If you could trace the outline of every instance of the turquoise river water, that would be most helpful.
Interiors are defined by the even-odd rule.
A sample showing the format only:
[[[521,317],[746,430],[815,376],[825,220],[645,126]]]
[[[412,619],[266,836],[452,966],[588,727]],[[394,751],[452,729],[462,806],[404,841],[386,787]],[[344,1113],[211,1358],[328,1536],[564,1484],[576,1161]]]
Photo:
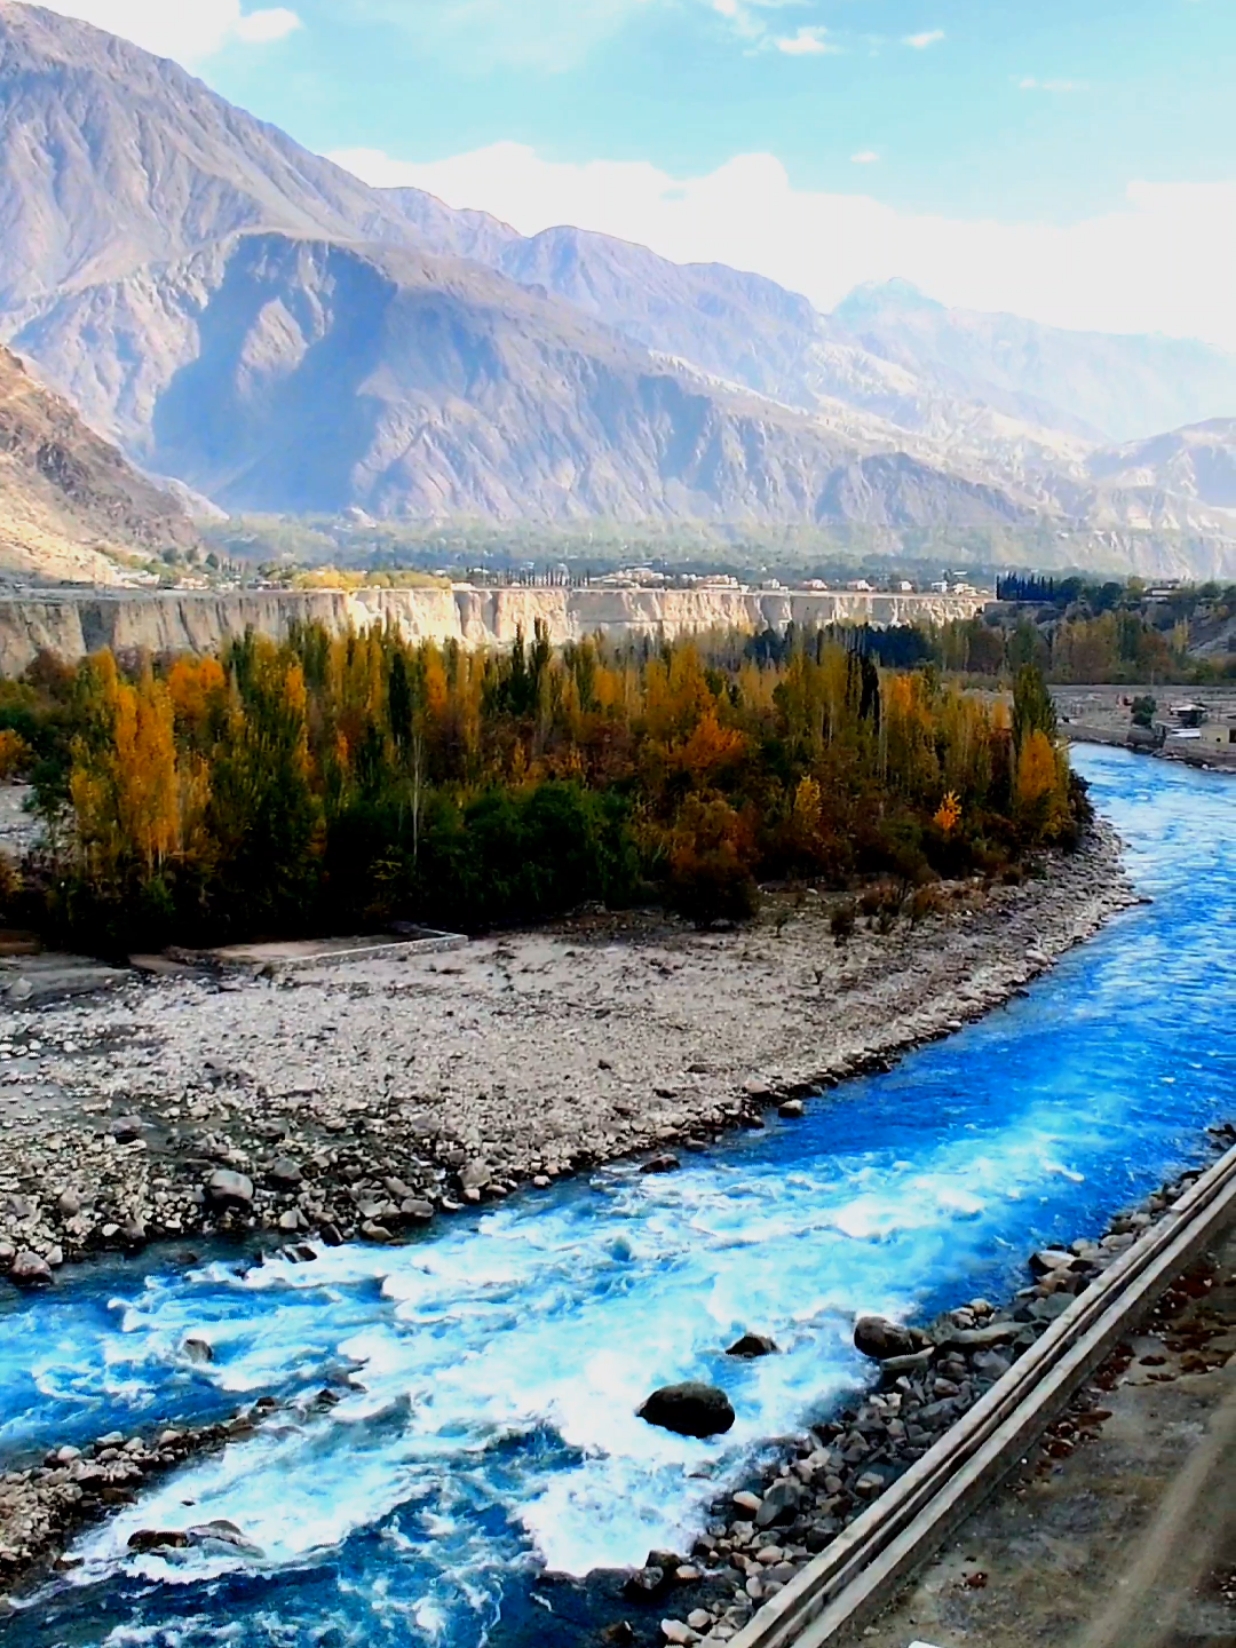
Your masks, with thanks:
[[[1128,844],[1128,868],[1152,902],[1126,914],[1018,999],[977,1025],[811,1103],[806,1120],[736,1137],[661,1178],[625,1165],[458,1220],[406,1248],[338,1248],[309,1265],[238,1266],[234,1255],[183,1270],[168,1253],[81,1274],[49,1294],[0,1304],[0,1463],[67,1440],[227,1412],[264,1393],[289,1404],[252,1440],[187,1466],[76,1542],[80,1566],[38,1594],[0,1633],[22,1648],[105,1643],[111,1648],[403,1648],[556,1647],[584,1640],[535,1581],[542,1567],[574,1573],[639,1563],[651,1546],[687,1548],[718,1491],[748,1475],[764,1447],[860,1387],[867,1375],[849,1340],[855,1312],[922,1313],[1021,1286],[1032,1247],[1092,1232],[1175,1170],[1205,1158],[1205,1126],[1233,1115],[1236,879],[1236,788],[1228,780],[1109,750],[1079,750],[1075,762]],[[724,1385],[739,1416],[733,1432],[709,1443],[679,1439],[642,1424],[634,1410],[652,1387],[691,1376]],[[126,1544],[135,1529],[185,1527],[217,1518],[231,1519],[263,1554],[211,1551],[135,1556]],[[773,1334],[784,1354],[746,1365],[726,1361],[722,1347],[746,1330]],[[215,1361],[194,1366],[179,1348],[188,1334],[210,1340]],[[325,1411],[311,1400],[326,1385],[341,1399]]]

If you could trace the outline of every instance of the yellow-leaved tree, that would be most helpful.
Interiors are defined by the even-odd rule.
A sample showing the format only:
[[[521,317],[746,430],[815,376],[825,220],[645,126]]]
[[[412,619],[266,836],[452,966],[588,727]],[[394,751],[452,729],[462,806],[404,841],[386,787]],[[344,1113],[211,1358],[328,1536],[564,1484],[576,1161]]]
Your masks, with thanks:
[[[1041,837],[1049,839],[1056,833],[1067,806],[1067,792],[1062,778],[1061,763],[1056,749],[1043,730],[1033,730],[1023,738],[1017,761],[1016,784],[1016,807],[1021,821]]]
[[[147,881],[153,878],[181,841],[181,788],[177,766],[174,706],[167,686],[146,670],[135,684],[122,680],[110,651],[93,658],[83,684],[89,728],[73,740],[69,791],[76,817],[77,844],[84,866],[96,884],[117,890],[133,870]]]

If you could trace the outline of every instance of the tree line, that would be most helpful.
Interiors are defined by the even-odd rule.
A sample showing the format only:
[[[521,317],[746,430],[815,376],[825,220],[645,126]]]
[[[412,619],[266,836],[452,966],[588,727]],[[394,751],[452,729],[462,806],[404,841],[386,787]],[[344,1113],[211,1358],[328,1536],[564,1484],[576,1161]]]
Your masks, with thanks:
[[[660,899],[700,922],[750,913],[759,880],[805,876],[836,887],[887,875],[912,888],[942,876],[1000,872],[1032,845],[1073,840],[1085,805],[1058,744],[1050,695],[1032,663],[1019,672],[1013,697],[962,691],[932,667],[883,669],[859,637],[799,633],[786,642],[723,633],[672,643],[587,641],[555,650],[543,628],[504,654],[405,641],[392,626],[336,637],[313,625],[297,627],[281,645],[249,633],[216,656],[121,662],[104,650],[71,669],[41,657],[20,683],[0,683],[0,737],[32,783],[48,844],[0,892],[13,912],[100,946],[287,936],[412,920],[466,930],[545,918],[586,903]]]

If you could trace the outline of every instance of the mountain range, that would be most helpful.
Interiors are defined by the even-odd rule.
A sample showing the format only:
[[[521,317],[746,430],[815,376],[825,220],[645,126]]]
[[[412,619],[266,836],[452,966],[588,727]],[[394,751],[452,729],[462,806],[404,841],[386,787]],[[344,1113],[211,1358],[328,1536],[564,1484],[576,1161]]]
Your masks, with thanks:
[[[565,226],[528,238],[484,213],[456,211],[417,189],[375,189],[220,98],[177,66],[84,24],[11,0],[0,0],[0,335],[148,475],[175,478],[227,510],[334,513],[357,506],[376,516],[550,522],[696,520],[752,531],[786,524],[867,530],[889,545],[961,537],[1018,560],[1030,535],[1040,562],[1126,564],[1130,570],[1236,575],[1236,500],[1222,480],[1236,462],[1236,360],[1198,343],[1060,332],[1012,317],[950,310],[900,282],[856,291],[830,316],[765,278],[716,265],[676,265],[638,246]]]

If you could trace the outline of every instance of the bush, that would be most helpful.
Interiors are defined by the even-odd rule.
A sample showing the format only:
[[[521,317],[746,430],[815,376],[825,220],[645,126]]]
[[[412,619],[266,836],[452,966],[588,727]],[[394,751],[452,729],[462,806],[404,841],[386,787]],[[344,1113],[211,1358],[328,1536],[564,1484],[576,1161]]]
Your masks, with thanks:
[[[488,791],[462,811],[439,800],[427,822],[416,881],[419,909],[441,924],[467,930],[554,917],[591,900],[620,905],[631,897],[637,882],[638,863],[626,804],[620,796],[592,793],[573,783],[548,782],[526,792]]]
[[[759,895],[752,871],[753,846],[746,823],[722,797],[689,796],[682,808],[672,847],[667,892],[669,904],[701,928],[723,919],[739,921],[750,919],[759,907]]]
[[[931,916],[940,914],[946,908],[946,902],[938,886],[932,885],[924,885],[915,889],[908,903],[908,913],[912,926]]]
[[[16,863],[6,854],[0,850],[0,920],[12,920],[16,917],[23,888],[21,876]]]
[[[0,728],[0,782],[10,782],[28,775],[34,759],[34,753],[27,741],[17,732],[8,728]]]
[[[837,947],[843,946],[853,934],[857,916],[857,908],[853,899],[848,899],[833,908],[829,920],[830,929]]]
[[[891,911],[894,915],[899,912],[902,902],[902,891],[892,880],[882,879],[864,889],[859,898],[858,905],[860,911],[870,921],[874,921]]]

